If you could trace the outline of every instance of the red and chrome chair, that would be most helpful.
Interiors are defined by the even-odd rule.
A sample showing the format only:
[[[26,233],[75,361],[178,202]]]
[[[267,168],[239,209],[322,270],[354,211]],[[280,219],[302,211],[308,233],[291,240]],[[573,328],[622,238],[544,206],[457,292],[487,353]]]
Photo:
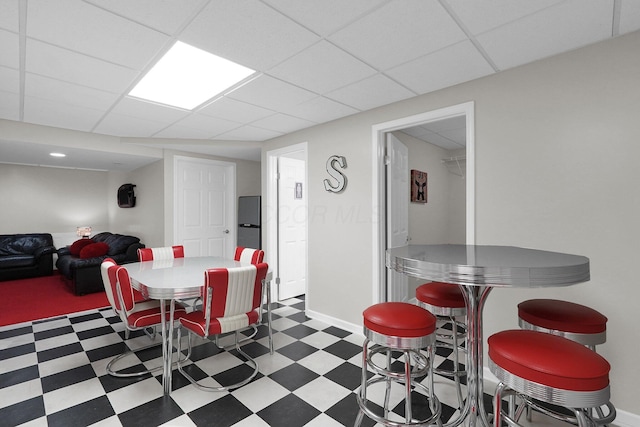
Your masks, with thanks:
[[[140,261],[165,260],[167,259],[184,258],[184,247],[180,245],[169,247],[147,248],[139,248],[137,252],[139,262]]]
[[[263,262],[264,256],[264,251],[257,249],[248,248],[240,247],[236,247],[234,258],[234,260],[254,264],[258,264]]]
[[[543,332],[528,330],[507,330],[495,334],[488,338],[489,370],[499,379],[494,398],[494,427],[501,427],[504,420],[509,426],[519,426],[518,421],[523,412],[528,408],[533,408],[551,417],[583,427],[612,423],[616,415],[615,407],[610,403],[609,364],[606,360],[595,352],[576,342],[563,337]],[[593,418],[591,414],[593,409],[607,406],[609,412],[606,417]],[[511,405],[515,406],[516,398],[522,403],[516,407],[510,407],[508,413],[502,407],[503,398],[508,398]],[[567,409],[572,415],[565,414],[540,403],[553,405]]]
[[[235,249],[234,260],[246,263],[250,263],[256,265],[263,262],[264,258],[264,251],[259,249],[247,248],[239,246]],[[271,290],[270,281],[265,282],[263,300],[266,300],[267,308],[267,323],[270,325],[272,320],[271,309]],[[257,325],[256,325],[252,334],[243,340],[253,339],[257,335],[258,331]],[[263,307],[261,304],[259,311],[260,324],[262,324],[263,314]],[[273,354],[272,336],[269,334],[270,350]],[[272,331],[269,325],[269,327],[268,331]]]
[[[143,330],[151,339],[155,338],[155,327],[163,322],[161,305],[159,300],[144,300],[139,292],[132,287],[128,273],[124,267],[117,265],[113,259],[107,258],[101,263],[101,273],[107,298],[114,312],[119,316],[125,327],[125,340],[129,338],[131,331]],[[161,370],[162,366],[147,370],[131,372],[125,372],[126,370],[118,370],[113,366],[123,358],[135,351],[129,350],[117,356],[109,362],[106,368],[108,374],[118,377],[128,377],[139,376]],[[187,312],[181,304],[175,304],[174,319],[177,320]],[[165,315],[170,316],[168,303],[165,308]],[[143,350],[161,344],[157,343],[137,350]]]
[[[249,376],[233,384],[222,385],[218,387],[206,386],[200,384],[183,369],[183,361],[178,361],[178,370],[183,376],[198,388],[207,391],[225,391],[240,387],[250,382],[256,375],[258,371],[258,363],[240,348],[239,331],[246,329],[259,323],[259,308],[262,302],[262,291],[269,266],[265,262],[261,264],[230,268],[216,268],[205,271],[204,277],[205,283],[203,287],[203,308],[187,314],[180,318],[181,326],[190,333],[205,338],[231,333],[235,335],[235,350],[242,356],[253,369]],[[178,331],[178,341],[180,346],[181,328]]]

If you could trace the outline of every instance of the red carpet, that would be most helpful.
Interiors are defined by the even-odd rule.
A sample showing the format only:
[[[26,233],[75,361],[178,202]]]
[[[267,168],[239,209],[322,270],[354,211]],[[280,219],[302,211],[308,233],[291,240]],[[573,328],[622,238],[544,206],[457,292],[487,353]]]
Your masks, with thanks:
[[[48,318],[66,314],[110,306],[104,291],[80,296],[76,296],[59,273],[55,272],[53,276],[0,282],[0,326],[4,326],[23,322]]]

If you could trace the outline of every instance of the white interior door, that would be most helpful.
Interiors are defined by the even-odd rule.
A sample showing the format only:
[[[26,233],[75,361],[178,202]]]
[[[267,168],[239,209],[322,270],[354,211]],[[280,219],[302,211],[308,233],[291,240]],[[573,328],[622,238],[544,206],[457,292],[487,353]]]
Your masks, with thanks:
[[[403,143],[390,133],[387,134],[386,149],[388,160],[386,175],[387,195],[386,205],[387,231],[387,248],[397,247],[407,245],[409,240],[408,231],[409,181],[408,149]],[[408,276],[387,268],[387,301],[408,301]]]
[[[278,190],[279,260],[279,286],[278,299],[282,300],[304,294],[306,290],[307,243],[306,239],[307,233],[307,215],[306,202],[307,194],[305,161],[293,158],[279,157],[278,162],[279,179],[278,184]]]
[[[220,256],[233,259],[236,239],[235,172],[235,164],[231,163],[175,156],[174,165],[175,180],[174,185],[175,208],[174,215],[174,244],[184,244],[186,256]]]

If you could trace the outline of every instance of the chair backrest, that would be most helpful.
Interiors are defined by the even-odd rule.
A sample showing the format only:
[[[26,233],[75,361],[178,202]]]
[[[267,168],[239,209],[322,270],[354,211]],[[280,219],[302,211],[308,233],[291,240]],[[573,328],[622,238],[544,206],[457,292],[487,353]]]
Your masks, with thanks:
[[[230,268],[218,268],[210,269],[205,272],[204,303],[203,309],[207,320],[207,324],[211,324],[211,319],[216,319],[220,324],[221,333],[231,332],[245,327],[256,322],[258,317],[257,309],[261,306],[263,294],[262,290],[263,282],[267,275],[268,267],[266,263]]]
[[[137,250],[138,256],[138,260],[141,261],[161,260],[179,258],[184,258],[184,247],[181,245],[177,245],[169,247],[147,248],[141,248]]]
[[[234,260],[244,262],[249,262],[252,264],[258,264],[263,262],[264,256],[264,251],[259,249],[246,248],[242,247],[237,247],[235,253]]]
[[[107,298],[112,308],[119,314],[118,312],[116,303],[117,299],[117,293],[115,283],[115,273],[113,276],[113,281],[109,275],[109,269],[113,266],[117,266],[116,262],[111,258],[107,258],[102,261],[101,266],[101,274],[104,287]]]
[[[107,258],[101,263],[101,273],[107,297],[113,309],[125,324],[128,324],[127,316],[135,309],[135,294],[127,271],[124,267],[117,265],[113,259]]]

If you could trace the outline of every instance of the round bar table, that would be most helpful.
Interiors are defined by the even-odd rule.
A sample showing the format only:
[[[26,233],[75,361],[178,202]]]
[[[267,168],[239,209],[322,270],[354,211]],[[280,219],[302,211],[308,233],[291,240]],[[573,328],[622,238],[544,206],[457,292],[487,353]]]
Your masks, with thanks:
[[[566,286],[588,281],[590,277],[589,259],[583,256],[507,246],[455,245],[410,245],[386,250],[386,267],[407,275],[423,279],[460,285],[465,297],[468,327],[467,378],[468,398],[459,418],[447,424],[453,426],[466,422],[468,426],[483,425],[490,425],[483,403],[483,349],[482,318],[484,304],[489,293],[493,287],[520,287],[525,288]]]

